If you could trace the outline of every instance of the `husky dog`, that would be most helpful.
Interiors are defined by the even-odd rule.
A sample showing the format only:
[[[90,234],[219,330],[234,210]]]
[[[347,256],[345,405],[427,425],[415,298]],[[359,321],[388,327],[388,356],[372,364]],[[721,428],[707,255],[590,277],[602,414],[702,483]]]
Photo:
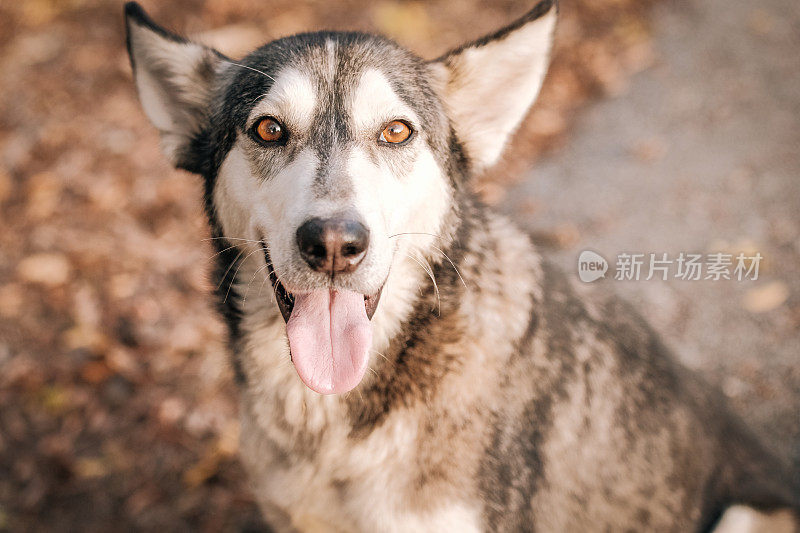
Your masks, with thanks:
[[[510,27],[427,62],[388,40],[363,33],[327,32],[302,34],[270,42],[238,61],[161,29],[133,2],[126,6],[129,51],[142,108],[160,133],[165,153],[173,165],[204,177],[205,207],[219,254],[218,299],[229,329],[234,368],[241,395],[241,455],[266,520],[278,531],[700,531],[712,528],[726,508],[739,503],[763,509],[800,508],[799,481],[724,408],[722,397],[675,363],[649,326],[617,300],[577,298],[564,275],[542,259],[526,235],[478,201],[470,190],[469,178],[494,163],[538,93],[546,71],[557,12],[555,0],[544,0]]]

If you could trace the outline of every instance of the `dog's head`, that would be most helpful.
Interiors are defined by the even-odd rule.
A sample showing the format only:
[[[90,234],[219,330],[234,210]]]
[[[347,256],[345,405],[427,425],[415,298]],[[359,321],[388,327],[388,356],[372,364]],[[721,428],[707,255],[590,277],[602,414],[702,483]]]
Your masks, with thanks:
[[[293,361],[303,381],[319,393],[339,393],[356,387],[365,372],[372,340],[371,320],[390,272],[412,259],[422,264],[443,237],[445,219],[454,208],[453,195],[463,176],[493,164],[537,95],[545,74],[556,14],[555,0],[544,0],[522,19],[494,34],[427,63],[385,38],[356,33],[315,33],[299,35],[271,42],[236,62],[209,48],[180,38],[155,25],[135,2],[126,6],[128,45],[140,99],[146,113],[161,134],[163,150],[174,165],[205,176],[209,213],[223,238],[259,261],[274,285],[277,304],[285,320]]]

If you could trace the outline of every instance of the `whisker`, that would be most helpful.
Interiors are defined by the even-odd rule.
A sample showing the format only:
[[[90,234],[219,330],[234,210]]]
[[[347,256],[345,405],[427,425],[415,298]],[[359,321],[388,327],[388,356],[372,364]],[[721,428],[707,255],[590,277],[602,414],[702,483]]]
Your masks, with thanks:
[[[251,107],[258,103],[260,101],[264,98],[270,95],[268,94],[270,93],[266,93],[259,96],[251,103]]]
[[[258,69],[245,65],[229,60],[226,59],[225,61],[230,64],[243,68],[253,71],[262,75],[270,79],[274,82],[277,81],[273,77]]]
[[[258,274],[260,272],[265,269],[269,266],[265,263],[265,264],[257,269],[253,275],[248,283],[245,293],[243,297],[243,304],[246,303],[246,300],[249,289],[252,283]]]
[[[399,236],[410,235],[424,235],[431,236],[438,239],[439,239],[443,238],[439,236],[431,233],[421,232],[402,232],[400,233],[394,234],[389,236],[388,238],[394,238]]]
[[[219,240],[240,241],[258,244],[262,243],[264,241],[249,239],[241,238],[227,237],[223,236],[221,237],[213,237],[202,239],[203,243],[204,242]]]
[[[435,246],[431,245],[431,246],[445,257],[451,265],[461,281],[465,289],[467,286],[465,282],[458,269],[454,263],[444,251],[439,248]]]
[[[255,253],[259,252],[261,250],[257,249],[250,252],[239,264],[231,280],[223,302],[224,303],[226,302],[232,288],[232,286],[235,282],[239,271],[246,260]]]
[[[269,275],[268,275],[264,277],[264,279],[261,284],[258,292],[257,297],[260,297],[261,292],[263,291],[264,286],[269,279]]]
[[[217,285],[216,290],[219,290],[231,269],[245,251],[246,250],[241,250],[230,264]],[[241,239],[237,238],[218,237],[216,238],[205,239],[205,240],[226,239],[243,241],[262,245],[267,247],[266,243],[260,240]],[[235,247],[236,246],[231,246],[209,258],[209,261],[221,253]],[[229,286],[228,292],[230,292],[230,284]],[[251,252],[247,257],[253,254]],[[238,274],[238,267],[237,272]],[[227,293],[226,298],[227,300]]]
[[[431,268],[429,271],[429,267],[427,267],[420,261],[409,254],[406,254],[409,258],[416,262],[428,275],[431,279],[433,283],[438,306],[440,316],[441,306],[440,295],[437,283]]]
[[[465,288],[467,288],[466,283],[455,264],[443,250],[431,244],[432,247],[444,256],[454,269]],[[440,239],[443,238],[431,233],[421,232],[404,232],[391,235],[387,238],[393,238],[406,235],[427,235],[435,238]]]
[[[435,277],[434,270],[432,266],[426,257],[420,255],[419,259],[427,266],[433,280],[437,297],[438,311],[439,316],[441,316],[441,301],[439,297],[440,292]]]
[[[389,358],[382,353],[376,350],[371,350],[375,353],[381,357],[388,363],[394,366],[394,362],[390,360]]]
[[[273,295],[276,299],[278,298],[277,291],[278,284],[282,284],[280,276],[275,271],[276,278],[276,282],[273,286]]]
[[[277,287],[279,283],[282,284],[282,282],[281,278],[276,271],[272,271],[275,272],[276,278],[276,282],[273,286],[273,295],[276,299],[278,298],[277,293]],[[264,285],[269,277],[270,276],[266,276],[264,281],[262,281],[262,284],[259,290],[259,295]],[[284,289],[285,291],[285,286]]]
[[[263,241],[246,239],[223,237],[217,237],[213,238],[203,239],[203,241],[222,240],[233,240],[245,242],[250,243],[266,245]],[[208,258],[207,261],[210,261],[217,257],[217,256],[237,247],[235,244],[230,246],[219,251]],[[238,259],[238,255],[234,260]],[[225,274],[227,275],[227,270]]]
[[[232,245],[216,253],[208,258],[208,262],[212,260],[221,254],[227,251],[237,247],[237,245]]]
[[[246,250],[241,250],[237,255],[231,262],[227,269],[221,277],[220,281],[216,287],[216,290],[219,290],[227,277],[230,271],[233,266],[238,260],[244,252]]]

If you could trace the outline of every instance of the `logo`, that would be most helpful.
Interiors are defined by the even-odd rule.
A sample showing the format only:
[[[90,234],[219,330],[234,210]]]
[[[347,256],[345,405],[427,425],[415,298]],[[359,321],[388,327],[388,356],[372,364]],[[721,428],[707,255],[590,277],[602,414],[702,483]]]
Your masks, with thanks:
[[[607,261],[600,255],[590,250],[586,250],[580,253],[578,260],[578,274],[581,281],[586,283],[593,282],[601,278],[604,278],[609,266]]]

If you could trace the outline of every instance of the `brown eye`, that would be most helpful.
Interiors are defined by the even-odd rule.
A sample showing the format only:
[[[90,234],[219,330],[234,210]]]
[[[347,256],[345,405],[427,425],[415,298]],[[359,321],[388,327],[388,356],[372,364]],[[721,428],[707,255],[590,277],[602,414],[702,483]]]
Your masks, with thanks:
[[[258,138],[262,141],[271,143],[279,141],[283,139],[285,135],[284,129],[279,122],[272,118],[266,117],[259,120],[254,129],[255,132]]]
[[[385,127],[380,136],[380,141],[392,144],[398,144],[408,140],[412,133],[410,126],[404,122],[397,120],[391,122]]]

